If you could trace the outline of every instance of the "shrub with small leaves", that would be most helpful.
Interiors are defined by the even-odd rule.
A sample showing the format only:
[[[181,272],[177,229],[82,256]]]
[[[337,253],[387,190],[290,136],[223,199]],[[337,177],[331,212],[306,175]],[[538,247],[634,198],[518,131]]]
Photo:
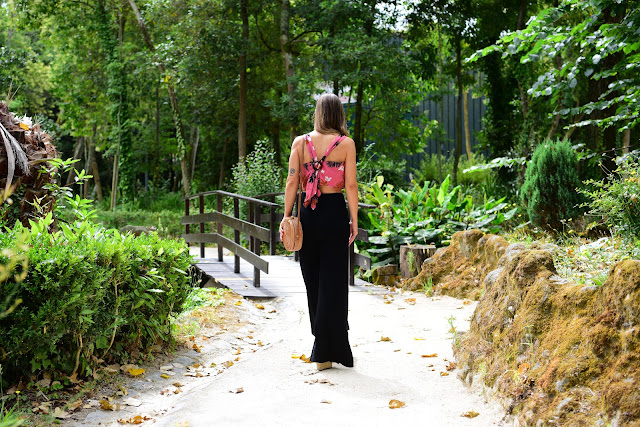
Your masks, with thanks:
[[[592,189],[580,191],[590,199],[585,205],[590,208],[590,213],[602,217],[610,228],[624,238],[635,240],[640,239],[640,151],[636,151],[617,159],[617,168],[611,180],[601,181],[590,180],[584,182]]]
[[[525,174],[525,180],[521,189],[520,198],[525,207],[532,224],[551,231],[561,231],[563,221],[576,217],[583,210],[579,207],[585,198],[575,189],[581,186],[577,171],[577,156],[568,141],[548,141],[539,145],[534,152],[531,161],[528,165]]]
[[[268,141],[257,141],[254,150],[245,158],[240,160],[233,168],[232,172],[233,176],[232,187],[235,192],[250,197],[262,194],[279,192],[283,189],[281,174],[281,169],[277,164],[275,160],[275,154],[271,148]]]

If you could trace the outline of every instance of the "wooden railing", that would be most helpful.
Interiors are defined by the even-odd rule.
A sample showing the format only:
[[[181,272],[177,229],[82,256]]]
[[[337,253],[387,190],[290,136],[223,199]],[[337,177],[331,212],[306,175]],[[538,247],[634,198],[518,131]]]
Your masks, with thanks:
[[[205,243],[216,243],[218,251],[218,261],[223,261],[223,247],[234,253],[234,273],[240,273],[240,257],[254,266],[253,286],[260,287],[260,270],[268,274],[268,262],[260,257],[260,249],[262,241],[269,241],[273,252],[275,245],[273,233],[275,226],[275,216],[271,215],[269,228],[260,227],[261,216],[260,211],[262,207],[267,207],[274,213],[278,205],[274,203],[223,191],[211,191],[193,195],[185,198],[185,214],[180,223],[185,225],[184,240],[189,243],[200,243],[200,257],[205,258]],[[223,213],[223,197],[233,197],[234,215],[230,216]],[[216,196],[216,211],[205,213],[205,200],[206,196]],[[248,216],[247,221],[240,219],[240,213],[239,204],[240,200],[248,202]],[[234,231],[234,241],[230,240],[223,235],[223,226],[231,227]],[[198,214],[190,215],[191,200],[198,199]],[[216,233],[205,233],[205,224],[216,222]],[[249,241],[249,250],[240,244],[240,233],[246,234]],[[199,233],[191,233],[189,227],[194,224],[200,224]]]
[[[240,257],[254,266],[253,286],[260,287],[260,271],[268,273],[269,266],[267,261],[261,257],[260,248],[263,241],[269,241],[269,253],[274,256],[276,252],[276,243],[281,241],[278,229],[283,216],[283,206],[275,202],[276,197],[285,193],[270,193],[257,196],[253,198],[223,191],[210,191],[196,194],[185,198],[185,215],[181,220],[181,224],[185,225],[185,233],[182,238],[188,243],[200,243],[200,257],[205,258],[205,243],[213,243],[217,245],[218,261],[223,261],[223,249],[226,248],[234,254],[234,273],[240,273]],[[366,269],[371,269],[371,258],[356,253],[352,244],[349,253],[349,284],[354,286],[354,267],[359,266]],[[233,199],[233,217],[223,213],[223,197],[229,197]],[[205,212],[205,197],[216,196],[216,212]],[[248,213],[246,221],[240,218],[239,202],[244,200],[248,205]],[[356,240],[364,242],[368,241],[368,231],[359,228]],[[234,239],[230,240],[223,235],[223,225],[233,228]],[[240,244],[240,233],[245,233],[249,242],[249,250]],[[205,233],[205,225],[216,223],[216,233]],[[191,214],[191,201],[197,199],[198,214]],[[199,224],[199,233],[191,233],[191,225]],[[359,208],[364,209],[374,208],[373,205],[359,203]],[[297,251],[294,255],[296,262],[298,258]],[[268,228],[261,225],[268,222]]]

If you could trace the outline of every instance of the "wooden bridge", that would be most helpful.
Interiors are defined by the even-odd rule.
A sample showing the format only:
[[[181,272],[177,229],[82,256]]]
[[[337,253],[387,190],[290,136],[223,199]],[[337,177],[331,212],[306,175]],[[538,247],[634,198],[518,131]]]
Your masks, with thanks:
[[[219,285],[229,288],[241,295],[249,297],[269,298],[306,292],[297,260],[297,252],[292,256],[276,256],[276,245],[280,240],[278,228],[283,215],[283,206],[275,202],[276,197],[284,193],[270,193],[253,198],[222,191],[212,191],[196,194],[185,198],[185,215],[181,221],[185,228],[184,238],[187,243],[198,244],[196,267]],[[351,291],[368,291],[367,282],[355,278],[354,271],[357,265],[368,270],[371,266],[370,258],[354,253],[354,244],[350,248],[349,281]],[[368,232],[360,228],[356,240],[368,242]],[[240,202],[246,205],[246,221],[240,218]],[[268,243],[268,255],[261,255],[263,243]],[[191,233],[191,225],[199,225],[198,233]],[[248,249],[241,244],[241,232],[245,237]],[[374,206],[360,203],[359,208],[367,209]],[[206,243],[215,243],[217,248],[206,247]],[[215,209],[211,203],[211,196],[215,196]],[[232,205],[233,216],[224,212],[231,210]],[[196,214],[191,214],[193,208],[198,210]],[[261,276],[262,271],[267,276]]]

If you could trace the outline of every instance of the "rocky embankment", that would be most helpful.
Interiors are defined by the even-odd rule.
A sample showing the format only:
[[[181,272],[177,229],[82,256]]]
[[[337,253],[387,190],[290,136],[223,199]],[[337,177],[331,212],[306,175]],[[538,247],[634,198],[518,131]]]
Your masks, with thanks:
[[[500,400],[517,425],[640,425],[640,261],[628,260],[617,263],[610,269],[608,278],[601,287],[574,283],[557,275],[552,252],[540,248],[528,249],[522,244],[509,244],[499,236],[482,234],[478,229],[454,234],[450,247],[439,249],[434,256],[424,262],[421,273],[414,280],[405,282],[406,288],[417,289],[431,276],[434,293],[479,300],[468,332],[453,344],[460,369],[458,376],[465,382]]]

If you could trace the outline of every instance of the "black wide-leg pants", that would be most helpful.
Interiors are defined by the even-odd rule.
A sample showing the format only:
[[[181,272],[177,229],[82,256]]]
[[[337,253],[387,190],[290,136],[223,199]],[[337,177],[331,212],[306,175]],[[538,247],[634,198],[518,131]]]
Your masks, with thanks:
[[[303,231],[303,245],[299,252],[301,270],[306,285],[312,335],[316,336],[310,361],[317,362],[336,362],[348,367],[353,367],[353,358],[348,339],[348,259],[349,219],[343,193],[324,194],[319,197],[315,210],[302,206],[300,215]]]

